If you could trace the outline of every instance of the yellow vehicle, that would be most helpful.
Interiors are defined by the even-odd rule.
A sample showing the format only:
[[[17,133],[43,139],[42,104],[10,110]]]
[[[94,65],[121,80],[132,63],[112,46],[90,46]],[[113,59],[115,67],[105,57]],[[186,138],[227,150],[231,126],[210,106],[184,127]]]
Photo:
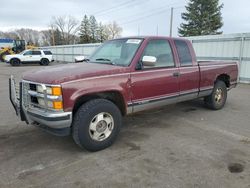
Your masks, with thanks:
[[[2,62],[4,61],[4,57],[7,55],[12,54],[16,54],[21,52],[26,49],[31,49],[35,48],[35,46],[29,45],[26,46],[26,44],[25,40],[21,40],[17,39],[18,40],[6,39],[2,39],[0,42],[0,62]]]

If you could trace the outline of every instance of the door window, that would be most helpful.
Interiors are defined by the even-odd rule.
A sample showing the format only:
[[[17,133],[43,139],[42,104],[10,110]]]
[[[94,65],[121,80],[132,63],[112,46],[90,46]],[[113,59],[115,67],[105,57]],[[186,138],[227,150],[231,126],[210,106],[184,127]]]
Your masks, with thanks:
[[[41,55],[41,52],[39,51],[32,51],[32,55]]]
[[[30,51],[28,51],[23,54],[24,56],[31,55],[32,55],[32,52]]]
[[[156,65],[152,68],[170,67],[174,67],[175,65],[172,50],[170,45],[168,41],[163,39],[158,39],[154,40],[150,40],[147,45],[145,49],[141,58],[142,60],[143,56],[154,56],[156,59]],[[153,67],[143,67],[144,69],[151,68]]]

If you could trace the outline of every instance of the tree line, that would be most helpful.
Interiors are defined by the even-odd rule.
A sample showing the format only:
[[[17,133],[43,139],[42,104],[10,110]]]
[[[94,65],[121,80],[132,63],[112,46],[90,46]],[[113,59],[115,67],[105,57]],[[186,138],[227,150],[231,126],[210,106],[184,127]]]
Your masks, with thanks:
[[[115,21],[105,24],[97,21],[93,15],[89,16],[85,15],[80,23],[76,18],[70,16],[66,16],[52,17],[48,29],[40,31],[34,30],[35,29],[24,28],[6,32],[0,32],[0,38],[22,39],[26,40],[27,43],[36,45],[37,46],[43,46],[62,45],[77,44],[94,43],[103,42],[107,40],[116,38],[121,36],[122,28]]]

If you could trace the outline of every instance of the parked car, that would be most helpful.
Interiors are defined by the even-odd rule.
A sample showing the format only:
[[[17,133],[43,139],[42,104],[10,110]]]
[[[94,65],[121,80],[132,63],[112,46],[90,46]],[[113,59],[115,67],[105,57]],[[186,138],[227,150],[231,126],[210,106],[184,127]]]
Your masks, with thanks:
[[[86,58],[85,56],[76,56],[74,57],[75,63],[77,63],[84,62]]]
[[[6,63],[10,63],[13,66],[17,66],[21,64],[22,63],[38,63],[41,65],[49,65],[49,63],[54,61],[53,58],[52,52],[48,50],[42,50],[34,49],[32,50],[25,50],[19,54],[10,55],[6,55],[4,59]]]
[[[96,50],[84,63],[63,65],[44,70],[34,71],[24,74],[23,79],[20,83],[20,98],[16,95],[14,78],[10,77],[10,99],[16,111],[20,116],[22,120],[39,127],[51,133],[58,135],[68,135],[72,134],[74,141],[81,147],[91,151],[97,151],[105,148],[111,145],[115,140],[119,132],[122,125],[122,116],[183,101],[199,98],[204,98],[205,103],[210,109],[217,110],[221,109],[225,105],[227,98],[227,91],[237,85],[238,70],[238,66],[237,62],[227,62],[211,61],[197,62],[195,54],[192,45],[188,40],[177,38],[155,37],[134,37],[130,38],[124,38],[107,41]]]

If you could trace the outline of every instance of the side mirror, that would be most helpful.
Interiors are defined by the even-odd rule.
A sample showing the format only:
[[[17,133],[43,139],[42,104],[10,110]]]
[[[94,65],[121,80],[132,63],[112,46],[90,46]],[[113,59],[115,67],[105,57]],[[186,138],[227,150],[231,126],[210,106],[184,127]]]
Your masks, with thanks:
[[[84,57],[86,56],[76,56],[75,59],[75,63],[84,62],[86,58]]]
[[[142,60],[143,66],[152,66],[152,67],[156,65],[157,58],[153,56],[143,56]]]

